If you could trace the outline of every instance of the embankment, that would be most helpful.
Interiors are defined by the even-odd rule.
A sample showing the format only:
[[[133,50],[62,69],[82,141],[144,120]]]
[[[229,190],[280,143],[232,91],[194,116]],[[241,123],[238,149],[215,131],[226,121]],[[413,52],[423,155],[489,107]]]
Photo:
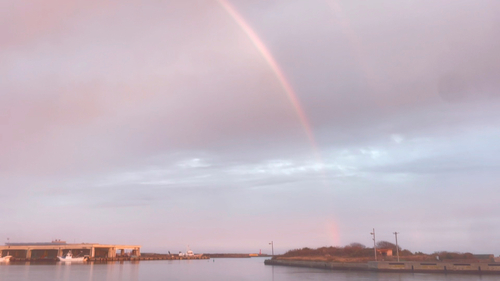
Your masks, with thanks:
[[[400,262],[391,262],[387,261],[360,263],[346,263],[323,261],[281,260],[277,259],[272,259],[264,261],[266,265],[275,265],[284,266],[303,267],[334,270],[351,270],[364,271],[387,272],[402,272],[425,273],[456,273],[479,274],[500,274],[500,263],[464,263],[442,262],[410,262],[406,261]]]
[[[270,257],[270,255],[262,254],[257,254],[239,253],[211,253],[207,254],[204,255],[208,255],[211,258],[242,258],[261,257]]]

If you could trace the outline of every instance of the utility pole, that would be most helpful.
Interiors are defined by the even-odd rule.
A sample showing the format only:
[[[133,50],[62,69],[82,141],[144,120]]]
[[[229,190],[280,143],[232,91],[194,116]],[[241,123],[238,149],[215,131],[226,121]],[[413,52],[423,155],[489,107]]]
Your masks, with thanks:
[[[374,251],[375,261],[377,261],[377,256],[376,243],[375,230],[373,227],[373,232],[369,233],[373,236],[374,246]]]
[[[272,246],[272,256],[274,256],[274,246],[273,241],[272,241],[268,244]]]
[[[399,233],[397,232],[392,233],[395,235],[396,245],[397,257],[398,263],[399,261],[399,250],[397,236]]]

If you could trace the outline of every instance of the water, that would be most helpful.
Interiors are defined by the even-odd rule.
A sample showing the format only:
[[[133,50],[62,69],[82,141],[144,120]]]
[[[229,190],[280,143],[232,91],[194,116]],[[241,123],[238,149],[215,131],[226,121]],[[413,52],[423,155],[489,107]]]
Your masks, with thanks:
[[[461,275],[394,273],[331,271],[327,270],[264,265],[264,258],[247,258],[243,259],[224,259],[196,260],[169,260],[127,262],[71,264],[57,263],[26,264],[22,263],[0,264],[0,281],[16,280],[59,281],[87,281],[94,280],[119,281],[191,280],[202,281],[245,280],[253,280],[288,281],[303,280],[324,281],[322,280],[349,281],[361,280],[372,281],[451,281],[500,280],[498,276]]]

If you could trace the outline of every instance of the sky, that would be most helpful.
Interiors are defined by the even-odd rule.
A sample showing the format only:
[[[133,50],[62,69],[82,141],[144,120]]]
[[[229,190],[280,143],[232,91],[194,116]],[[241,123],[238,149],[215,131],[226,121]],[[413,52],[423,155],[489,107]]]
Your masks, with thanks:
[[[61,239],[66,241],[142,245],[144,252],[185,251],[188,244],[194,252],[271,252],[271,240],[276,253],[303,247],[342,246],[355,242],[373,246],[371,231],[375,228],[377,240],[394,241],[393,231],[399,232],[398,241],[401,248],[429,253],[442,250],[500,255],[500,206],[498,202],[500,178],[500,4],[499,0],[454,1],[229,0],[147,1],[46,0],[42,1],[8,0],[0,2],[0,210],[0,241],[31,242]]]

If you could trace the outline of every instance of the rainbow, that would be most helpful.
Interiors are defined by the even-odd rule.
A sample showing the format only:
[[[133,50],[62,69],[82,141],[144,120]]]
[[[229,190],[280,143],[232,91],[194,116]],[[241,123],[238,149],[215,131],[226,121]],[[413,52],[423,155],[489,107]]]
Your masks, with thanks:
[[[247,35],[268,64],[277,78],[284,90],[289,100],[293,106],[312,146],[316,160],[324,166],[324,162],[320,154],[311,126],[296,94],[286,77],[271,53],[257,34],[231,4],[226,0],[218,0],[222,7],[227,11],[240,27]],[[337,225],[334,221],[330,220],[327,224],[327,234],[330,239],[330,243],[338,245],[340,241],[340,236]],[[328,186],[327,178],[325,173],[326,169],[321,169],[322,178],[324,186]]]
[[[247,35],[273,71],[288,97],[289,100],[293,106],[297,114],[301,124],[305,131],[310,142],[315,149],[316,154],[317,152],[317,144],[309,122],[305,113],[295,92],[281,69],[271,53],[257,34],[231,4],[226,0],[217,0],[220,4],[236,22]]]

